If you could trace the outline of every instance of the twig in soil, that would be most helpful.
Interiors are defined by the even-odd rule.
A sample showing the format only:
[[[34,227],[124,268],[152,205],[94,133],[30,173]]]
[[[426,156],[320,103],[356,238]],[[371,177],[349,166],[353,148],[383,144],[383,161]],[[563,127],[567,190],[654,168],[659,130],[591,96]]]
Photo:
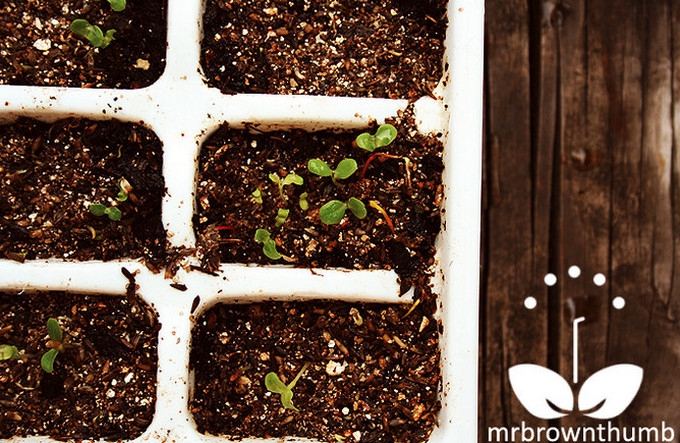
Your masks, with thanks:
[[[382,215],[391,231],[394,236],[395,232],[395,231],[393,223],[391,219],[387,213],[379,204],[376,200],[370,200],[369,202],[369,206],[379,211]]]
[[[386,159],[403,159],[405,164],[405,169],[406,179],[405,177],[407,188],[411,188],[411,181],[410,172],[411,162],[409,158],[405,156],[402,157],[385,153],[378,152],[371,155],[367,160],[362,168],[359,178],[361,180],[363,180],[368,168],[368,166],[373,160],[377,158]]]

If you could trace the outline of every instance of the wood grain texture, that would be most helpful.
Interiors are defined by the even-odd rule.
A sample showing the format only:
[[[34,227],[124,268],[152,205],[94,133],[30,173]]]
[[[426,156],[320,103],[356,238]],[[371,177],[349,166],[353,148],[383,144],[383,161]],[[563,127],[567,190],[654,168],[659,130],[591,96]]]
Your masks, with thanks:
[[[576,426],[595,423],[576,413],[552,424],[532,417],[514,397],[507,375],[508,368],[518,363],[533,363],[553,369],[573,384],[574,392],[594,372],[617,363],[633,363],[645,369],[642,386],[632,405],[613,421],[620,426],[659,426],[662,420],[676,429],[676,442],[680,436],[680,253],[680,99],[680,0],[571,0],[567,3],[548,0],[486,0],[486,95],[482,305],[480,381],[480,441],[484,441],[489,426],[516,426],[521,424]],[[573,319],[581,317],[577,365],[573,360]],[[549,288],[542,281],[548,271],[557,275],[557,284]],[[538,301],[535,310],[526,309],[522,302],[530,295]],[[603,287],[593,284],[593,275],[603,273],[607,279]],[[567,270],[574,264],[582,271],[578,277],[570,277]],[[622,296],[626,306],[617,310],[611,301]]]

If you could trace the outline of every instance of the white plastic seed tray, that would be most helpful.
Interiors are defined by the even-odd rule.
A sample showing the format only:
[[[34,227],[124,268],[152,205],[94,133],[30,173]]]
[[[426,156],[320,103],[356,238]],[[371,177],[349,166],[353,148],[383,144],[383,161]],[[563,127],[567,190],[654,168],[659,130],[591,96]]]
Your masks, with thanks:
[[[199,69],[202,9],[201,0],[168,0],[167,68],[159,80],[147,88],[135,90],[62,88],[0,85],[0,124],[24,116],[49,122],[68,117],[142,122],[157,134],[164,146],[164,173],[167,190],[163,203],[163,220],[171,245],[191,247],[195,241],[192,225],[197,159],[202,142],[224,121],[237,129],[247,123],[258,124],[260,129],[364,129],[372,119],[381,122],[409,105],[405,100],[245,94],[225,95],[205,84]],[[429,442],[477,442],[477,385],[478,297],[481,167],[483,28],[483,0],[451,0],[448,6],[449,27],[447,31],[444,78],[434,94],[440,99],[423,98],[416,103],[416,116],[421,132],[443,132],[445,144],[444,194],[442,230],[438,238],[438,278],[434,284],[440,300],[442,383],[440,420]],[[101,294],[124,294],[128,281],[120,272],[122,266],[137,273],[138,294],[157,310],[162,327],[159,333],[156,412],[150,428],[134,442],[223,441],[227,439],[199,434],[188,410],[191,382],[189,370],[192,300],[199,293],[202,301],[194,316],[218,301],[237,302],[326,299],[396,303],[411,303],[410,297],[400,297],[396,274],[392,271],[305,270],[281,266],[222,265],[218,276],[180,270],[171,282],[135,261],[94,262],[42,261],[14,262],[0,259],[0,290],[63,290]],[[48,437],[26,437],[11,441],[48,442]],[[241,441],[306,441],[293,437],[285,439],[246,439]],[[179,282],[190,289],[181,293],[168,285]]]

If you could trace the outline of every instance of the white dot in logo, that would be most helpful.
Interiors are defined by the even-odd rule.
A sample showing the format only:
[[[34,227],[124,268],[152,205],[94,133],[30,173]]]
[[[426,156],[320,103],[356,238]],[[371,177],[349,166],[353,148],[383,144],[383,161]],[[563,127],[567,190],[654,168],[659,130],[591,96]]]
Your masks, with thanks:
[[[612,301],[612,303],[613,307],[620,310],[621,309],[625,306],[625,300],[623,297],[617,296]]]
[[[596,286],[603,286],[606,282],[606,278],[603,274],[599,273],[595,275],[594,274],[593,281]]]
[[[581,273],[581,271],[579,267],[574,265],[569,268],[568,271],[569,276],[574,279],[579,277]]]
[[[553,286],[555,285],[557,281],[557,276],[556,278],[555,274],[549,273],[545,275],[544,280],[545,284],[548,286]]]
[[[530,296],[524,300],[524,304],[527,309],[532,310],[537,306],[537,301],[534,297]]]

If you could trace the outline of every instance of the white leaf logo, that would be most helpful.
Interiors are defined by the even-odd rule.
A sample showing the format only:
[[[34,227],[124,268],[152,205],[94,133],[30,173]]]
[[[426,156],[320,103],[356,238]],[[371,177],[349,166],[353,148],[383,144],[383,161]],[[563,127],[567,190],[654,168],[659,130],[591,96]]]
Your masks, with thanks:
[[[541,419],[557,419],[565,416],[574,409],[574,395],[568,382],[554,371],[534,364],[520,364],[510,368],[508,372],[511,386],[518,399],[531,415]],[[622,413],[630,404],[639,390],[643,376],[643,368],[630,364],[618,364],[603,369],[590,376],[582,385],[578,398],[578,411],[589,417],[599,419],[611,419]]]
[[[568,414],[559,411],[572,411],[574,406],[572,390],[568,383],[556,372],[538,365],[530,364],[520,364],[510,368],[508,373],[511,386],[517,397],[524,407],[533,415],[542,419],[554,419],[563,417]]]
[[[631,403],[639,390],[643,376],[643,369],[635,365],[629,364],[619,364],[602,369],[591,376],[584,382],[579,392],[578,405],[580,411],[587,411],[592,410],[592,412],[583,412],[586,416],[598,419],[611,419],[622,413]]]

